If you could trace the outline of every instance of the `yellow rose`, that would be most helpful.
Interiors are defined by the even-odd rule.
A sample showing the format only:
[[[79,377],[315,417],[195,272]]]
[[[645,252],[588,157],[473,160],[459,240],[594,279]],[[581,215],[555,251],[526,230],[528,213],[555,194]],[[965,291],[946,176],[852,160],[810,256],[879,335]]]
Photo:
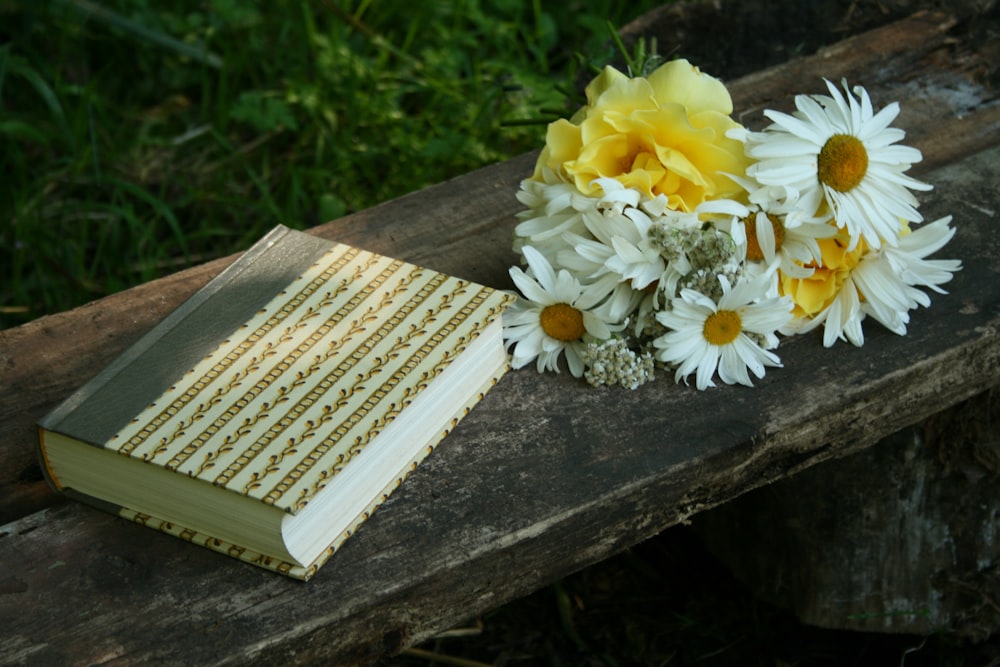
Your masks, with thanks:
[[[671,209],[690,211],[705,199],[736,196],[743,191],[722,172],[742,175],[748,163],[741,143],[725,136],[726,131],[741,126],[731,119],[732,100],[725,86],[717,79],[702,73],[686,60],[675,60],[662,66],[647,77],[631,78],[609,66],[587,86],[587,104],[570,120],[559,120],[549,126],[545,146],[536,166],[535,179],[547,168],[562,174],[583,192],[593,194],[599,190],[595,178],[610,177],[651,197],[666,195]]]
[[[815,316],[831,304],[841,288],[845,280],[858,265],[869,248],[862,238],[852,252],[847,250],[846,240],[835,238],[818,239],[823,262],[820,266],[810,265],[816,268],[810,277],[798,279],[782,275],[780,282],[780,293],[790,296],[795,304],[794,315],[798,318]]]

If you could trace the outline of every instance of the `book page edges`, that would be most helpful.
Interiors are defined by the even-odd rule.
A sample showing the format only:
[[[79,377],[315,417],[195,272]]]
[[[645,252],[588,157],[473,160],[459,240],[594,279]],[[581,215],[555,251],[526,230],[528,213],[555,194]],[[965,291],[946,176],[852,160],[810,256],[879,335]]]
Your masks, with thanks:
[[[36,426],[38,447],[36,449],[37,459],[43,476],[45,480],[52,489],[58,492],[63,491],[63,486],[51,468],[47,452],[45,435],[46,429],[40,424]]]
[[[109,503],[98,502],[97,506],[105,505],[104,509],[111,511],[128,520],[256,566],[302,581],[308,581],[373,514],[420,464],[444,439],[511,367],[506,361],[462,404],[454,412],[449,422],[449,428],[442,431],[405,464],[396,478],[374,497],[365,509],[314,561],[305,565],[286,561],[271,555],[263,554],[147,514],[143,514],[127,508],[117,508]],[[83,500],[90,502],[83,494],[75,494]]]
[[[356,518],[351,527],[346,530],[322,553],[308,566],[306,580],[310,577],[336,553],[348,538],[355,534],[360,528],[382,504],[386,502],[390,496],[423,461],[447,436],[468,413],[484,398],[486,394],[510,368],[509,362],[505,362],[503,366],[490,376],[471,397],[454,412],[450,422],[450,427],[440,432],[435,440],[429,442],[408,462],[399,475],[376,496],[361,515]]]
[[[76,499],[100,496],[87,502],[102,509],[127,507],[198,532],[289,560],[293,558],[286,549],[279,531],[284,511],[263,503],[251,502],[245,497],[184,475],[179,475],[108,450],[95,448],[83,442],[55,432],[45,434],[46,446],[51,448],[50,465],[61,492]]]
[[[184,527],[178,524],[127,508],[121,508],[118,515],[137,524],[159,531],[191,543],[251,564],[301,581],[307,579],[308,569],[299,564],[290,562],[274,556],[258,552]]]

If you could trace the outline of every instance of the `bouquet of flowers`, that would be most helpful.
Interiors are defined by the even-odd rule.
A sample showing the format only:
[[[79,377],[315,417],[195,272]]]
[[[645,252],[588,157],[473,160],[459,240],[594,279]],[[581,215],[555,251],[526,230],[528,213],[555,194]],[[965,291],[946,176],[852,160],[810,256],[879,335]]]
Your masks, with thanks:
[[[760,132],[749,131],[732,119],[732,100],[724,84],[680,58],[660,66],[646,76],[628,76],[609,66],[586,87],[587,103],[571,118],[551,123],[533,175],[522,182],[517,198],[524,206],[513,239],[522,262],[509,270],[520,295],[505,321],[505,338],[516,369],[535,361],[538,371],[558,371],[563,357],[570,372],[596,386],[614,384],[634,388],[652,378],[655,367],[673,368],[676,382],[694,376],[697,389],[715,386],[714,379],[747,385],[781,363],[775,351],[781,338],[822,327],[825,347],[844,339],[860,347],[864,341],[862,323],[869,316],[896,334],[905,334],[910,310],[931,302],[923,287],[938,292],[961,266],[957,260],[926,259],[954,236],[949,216],[923,225],[914,193],[932,187],[905,174],[921,157],[919,150],[898,144],[905,132],[889,126],[900,111],[896,102],[876,112],[866,90],[826,82],[829,95],[797,95],[793,114],[764,111],[771,124]]]

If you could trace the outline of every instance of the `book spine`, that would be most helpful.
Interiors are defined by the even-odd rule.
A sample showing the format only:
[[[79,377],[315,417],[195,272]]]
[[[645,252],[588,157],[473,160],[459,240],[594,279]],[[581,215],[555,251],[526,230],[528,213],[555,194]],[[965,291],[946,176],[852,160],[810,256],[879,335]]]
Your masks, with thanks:
[[[40,426],[98,446],[103,444],[190,368],[218,345],[218,341],[231,334],[292,280],[310,266],[332,246],[331,242],[279,226],[194,294],[93,378],[42,419]]]

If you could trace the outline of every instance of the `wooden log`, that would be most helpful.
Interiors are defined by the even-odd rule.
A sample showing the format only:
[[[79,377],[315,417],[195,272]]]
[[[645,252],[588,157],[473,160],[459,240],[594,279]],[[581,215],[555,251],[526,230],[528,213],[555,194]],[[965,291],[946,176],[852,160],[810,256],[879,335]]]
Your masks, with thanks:
[[[1000,522],[1000,389],[994,389],[930,418],[920,427],[908,427],[856,455],[825,463],[755,491],[695,517],[692,524],[714,554],[763,599],[793,612],[803,622],[828,628],[930,635],[943,632],[961,640],[983,642],[1000,631],[1000,543],[997,539]]]
[[[882,67],[909,64],[912,80],[932,74],[979,92],[979,99],[957,119],[945,95],[924,136],[973,123],[986,139],[967,144],[962,159],[921,175],[938,187],[921,208],[928,218],[954,213],[960,232],[947,250],[966,265],[931,309],[915,312],[906,338],[870,327],[864,348],[821,349],[815,337],[798,337],[780,347],[785,369],[775,369],[753,390],[732,386],[701,394],[662,378],[633,392],[593,389],[566,375],[511,372],[311,582],[302,585],[70,502],[35,510],[16,480],[31,476],[34,420],[225,264],[224,260],[67,313],[0,333],[0,366],[6,370],[0,393],[0,439],[7,501],[20,498],[20,516],[0,528],[0,662],[78,664],[134,662],[244,664],[248,661],[365,664],[615,553],[705,509],[820,462],[863,450],[881,437],[995,385],[1000,364],[997,254],[1000,236],[992,216],[998,204],[998,123],[988,89],[932,54],[968,48],[946,14],[923,14],[886,29],[897,40],[908,41],[909,49],[884,59],[861,47],[843,55],[851,66],[877,80]],[[517,181],[529,173],[533,156],[525,156],[318,228],[316,233],[501,287],[507,286]],[[780,67],[754,81],[755,99],[788,105],[787,71]],[[827,62],[791,63],[802,80],[830,74]],[[927,94],[946,95],[942,84]],[[887,40],[884,30],[867,39]],[[884,97],[881,82],[872,93]]]

